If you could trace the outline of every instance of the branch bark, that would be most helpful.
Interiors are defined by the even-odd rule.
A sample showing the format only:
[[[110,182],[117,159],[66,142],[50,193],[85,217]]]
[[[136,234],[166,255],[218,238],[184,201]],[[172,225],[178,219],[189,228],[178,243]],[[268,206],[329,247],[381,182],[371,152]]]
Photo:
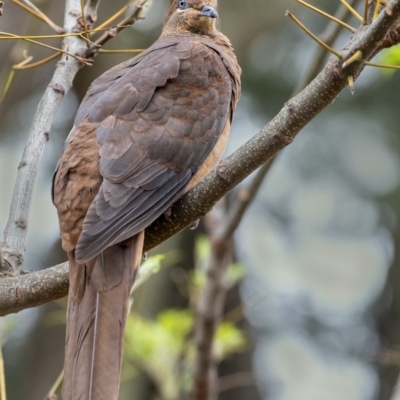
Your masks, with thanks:
[[[249,141],[229,157],[225,159],[198,185],[177,202],[172,208],[168,216],[163,215],[146,230],[145,252],[161,243],[202,217],[228,192],[259,167],[273,157],[282,149],[291,143],[301,129],[317,115],[333,102],[348,83],[348,76],[352,75],[356,79],[364,68],[363,61],[370,59],[381,50],[399,42],[399,33],[396,29],[400,15],[400,0],[391,0],[371,25],[360,27],[354,34],[348,45],[342,51],[343,58],[331,57],[326,66],[314,80],[299,94],[287,102],[277,116]],[[359,50],[363,53],[363,60],[355,62],[346,68],[342,68],[343,62]],[[0,316],[16,311],[14,307],[11,311],[10,304],[3,304],[0,296]],[[60,291],[53,289],[54,293],[50,291],[46,295],[47,299],[58,298]],[[29,306],[33,307],[40,304],[39,300],[43,295],[37,296],[38,302],[34,298],[30,299]],[[8,286],[7,279],[1,279],[0,284],[0,292]],[[40,273],[32,273],[31,278],[40,282]],[[59,282],[57,287],[62,289],[66,282]],[[14,290],[18,289],[18,282],[14,282]],[[42,282],[44,292],[47,286]],[[11,223],[17,221],[18,215]]]
[[[30,307],[34,304],[38,306],[57,299],[64,297],[68,291],[69,284],[68,263],[64,263],[56,266],[33,273],[22,275],[18,277],[9,277],[0,279],[0,302],[1,306],[0,315],[1,316],[17,312]]]

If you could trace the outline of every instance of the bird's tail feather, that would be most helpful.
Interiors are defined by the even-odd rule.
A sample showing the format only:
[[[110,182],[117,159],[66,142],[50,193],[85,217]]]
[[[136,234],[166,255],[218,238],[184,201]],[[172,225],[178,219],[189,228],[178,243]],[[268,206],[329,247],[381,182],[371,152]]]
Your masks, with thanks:
[[[141,232],[130,240],[107,249],[93,260],[85,265],[81,265],[76,262],[74,253],[70,253],[70,292],[68,302],[66,347],[64,369],[63,400],[116,400],[118,396],[122,355],[125,324],[128,311],[130,294],[142,256],[144,232]]]

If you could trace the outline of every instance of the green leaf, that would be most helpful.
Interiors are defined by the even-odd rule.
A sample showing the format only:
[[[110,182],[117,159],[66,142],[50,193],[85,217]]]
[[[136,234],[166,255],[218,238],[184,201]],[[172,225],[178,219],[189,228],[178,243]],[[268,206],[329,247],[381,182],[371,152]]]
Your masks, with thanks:
[[[195,252],[196,260],[199,262],[205,262],[208,258],[211,252],[211,244],[208,236],[204,235],[200,235],[196,240],[195,247]]]
[[[379,62],[383,64],[399,66],[400,64],[400,47],[396,46],[382,52],[380,56],[380,60]],[[397,71],[395,69],[381,68],[381,72],[382,74],[391,75]]]
[[[238,328],[230,322],[224,322],[219,325],[217,330],[214,345],[214,349],[215,357],[220,361],[235,353],[244,351],[247,345],[247,340],[245,334]]]
[[[157,320],[158,324],[168,333],[174,337],[182,340],[186,338],[191,329],[193,325],[193,316],[189,310],[176,310],[172,309],[163,312],[158,315]]]
[[[228,288],[231,288],[238,284],[244,277],[246,273],[245,269],[242,264],[238,263],[234,263],[229,266],[226,272],[225,277],[225,282]]]

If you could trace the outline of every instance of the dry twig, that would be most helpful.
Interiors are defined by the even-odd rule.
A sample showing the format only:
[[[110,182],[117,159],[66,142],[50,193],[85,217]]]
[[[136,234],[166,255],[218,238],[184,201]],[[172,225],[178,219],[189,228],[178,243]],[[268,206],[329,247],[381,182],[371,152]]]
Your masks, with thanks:
[[[60,33],[60,34],[65,33],[65,29],[61,27],[56,24],[45,14],[38,8],[29,0],[21,0],[23,1],[16,0],[12,0],[13,2],[42,21],[51,27],[55,32]]]
[[[62,371],[57,378],[49,392],[46,396],[44,400],[57,400],[57,394],[61,388],[62,386],[64,375],[64,370],[62,370]]]

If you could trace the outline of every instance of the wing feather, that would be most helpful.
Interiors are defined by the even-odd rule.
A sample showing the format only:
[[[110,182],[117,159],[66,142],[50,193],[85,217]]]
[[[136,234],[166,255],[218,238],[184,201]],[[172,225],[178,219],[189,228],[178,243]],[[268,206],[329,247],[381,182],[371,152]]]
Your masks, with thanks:
[[[97,139],[100,149],[100,172],[103,178],[103,182],[85,217],[82,231],[76,249],[76,258],[79,263],[86,262],[111,245],[129,238],[144,229],[170,207],[211,152],[231,115],[232,80],[221,56],[213,49],[199,42],[186,40],[170,46],[153,49],[135,63],[131,61],[109,72],[94,83],[80,109],[76,124],[85,120],[98,124]]]

